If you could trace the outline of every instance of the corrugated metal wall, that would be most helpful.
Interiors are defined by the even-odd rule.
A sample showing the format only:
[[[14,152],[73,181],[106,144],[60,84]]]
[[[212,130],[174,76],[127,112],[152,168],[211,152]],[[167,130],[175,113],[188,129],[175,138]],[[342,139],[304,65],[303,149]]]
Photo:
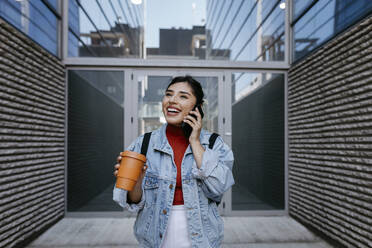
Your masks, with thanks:
[[[252,204],[248,209],[259,210],[265,206],[264,209],[274,209],[285,210],[285,185],[284,142],[284,75],[277,75],[260,88],[240,101],[234,104],[232,108],[232,129],[234,132],[232,139],[232,147],[235,159],[233,171],[236,184],[244,186],[246,190],[262,201],[262,205],[256,205]],[[233,209],[242,210],[247,210],[237,204],[242,201],[238,194],[233,187]]]
[[[112,191],[114,187],[115,179],[112,173],[116,158],[123,149],[124,136],[123,131],[124,124],[123,107],[105,94],[91,85],[88,80],[82,76],[76,71],[69,71],[68,76],[68,172],[67,177],[68,181],[67,194],[67,211],[122,211],[122,208],[112,200]],[[110,192],[102,197],[102,192]],[[107,80],[111,79],[107,75]]]
[[[45,51],[22,34],[0,19],[0,223],[0,247],[12,247],[23,242],[55,222],[64,215],[64,140],[65,86],[64,67],[60,61]]]
[[[372,18],[370,17],[326,44],[313,54],[290,69],[289,74],[288,110],[289,118],[289,199],[290,215],[348,247],[372,247]]]

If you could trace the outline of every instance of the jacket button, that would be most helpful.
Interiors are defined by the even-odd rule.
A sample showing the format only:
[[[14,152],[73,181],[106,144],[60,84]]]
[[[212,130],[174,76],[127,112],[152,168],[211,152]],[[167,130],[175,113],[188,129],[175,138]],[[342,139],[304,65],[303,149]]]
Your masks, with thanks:
[[[163,214],[167,214],[167,210],[165,208],[163,211]]]
[[[169,187],[169,189],[172,189],[173,188],[173,184],[170,184]]]

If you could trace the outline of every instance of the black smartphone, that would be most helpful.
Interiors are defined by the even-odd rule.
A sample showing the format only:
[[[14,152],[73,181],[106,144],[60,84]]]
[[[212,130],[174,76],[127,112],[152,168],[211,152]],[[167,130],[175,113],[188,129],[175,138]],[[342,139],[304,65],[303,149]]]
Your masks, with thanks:
[[[182,122],[181,126],[183,130],[185,136],[188,138],[190,137],[192,131],[192,127],[188,124],[184,122]],[[201,105],[196,105],[193,109],[194,111],[197,107],[200,113],[202,119],[204,116],[204,114],[202,110]],[[189,114],[192,116],[196,119],[196,116],[193,114]]]

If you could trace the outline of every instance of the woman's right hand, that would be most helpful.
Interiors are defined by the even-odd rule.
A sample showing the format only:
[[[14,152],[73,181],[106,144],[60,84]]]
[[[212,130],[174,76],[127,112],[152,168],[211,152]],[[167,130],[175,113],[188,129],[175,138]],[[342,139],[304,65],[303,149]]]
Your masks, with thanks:
[[[114,176],[117,177],[118,171],[120,167],[120,164],[122,157],[121,155],[123,154],[121,152],[120,154],[117,158],[117,161],[118,163],[114,165]]]
[[[133,190],[128,192],[128,199],[127,197],[128,202],[133,203],[137,203],[141,200],[142,194],[142,187],[141,187],[143,179],[146,173],[148,166],[145,164],[143,167],[142,171],[137,181],[135,186],[134,186]],[[122,159],[122,153],[119,153],[121,154],[117,157],[117,161],[118,163],[114,165],[114,174],[116,178],[120,167],[120,163]]]
[[[122,157],[122,153],[121,152],[117,158],[117,161],[118,163],[114,165],[114,176],[117,177],[118,171],[119,170]],[[143,177],[144,178],[147,167],[146,163],[143,168],[140,176],[139,178],[142,182]]]
[[[120,164],[122,159],[122,151],[117,158],[117,161],[118,163],[114,165],[114,176],[117,177],[119,168],[120,168]],[[143,179],[146,173],[145,173],[148,167],[145,163],[144,166],[140,175],[137,181],[136,187],[137,186],[138,187],[137,185],[141,185]]]

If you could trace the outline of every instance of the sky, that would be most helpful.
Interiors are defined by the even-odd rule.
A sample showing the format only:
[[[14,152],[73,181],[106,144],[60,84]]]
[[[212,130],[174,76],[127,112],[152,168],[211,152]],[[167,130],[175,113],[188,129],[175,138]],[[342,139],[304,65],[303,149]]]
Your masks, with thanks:
[[[191,29],[193,25],[204,25],[206,18],[206,0],[146,0],[146,12],[145,43],[147,47],[159,47],[159,28],[170,28],[174,27],[177,29],[181,27],[184,28]]]

